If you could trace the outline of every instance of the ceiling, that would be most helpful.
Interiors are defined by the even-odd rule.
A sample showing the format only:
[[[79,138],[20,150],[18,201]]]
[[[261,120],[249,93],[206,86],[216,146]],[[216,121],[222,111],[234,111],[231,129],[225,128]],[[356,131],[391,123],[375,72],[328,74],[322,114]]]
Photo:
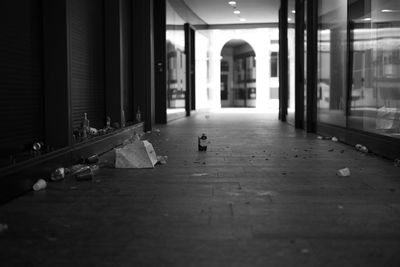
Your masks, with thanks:
[[[187,6],[205,22],[210,25],[223,24],[235,24],[258,23],[278,23],[278,12],[280,4],[280,0],[237,0],[236,9],[241,11],[240,15],[233,14],[234,8],[228,4],[229,0],[184,0]],[[240,21],[240,17],[246,19],[246,21]]]

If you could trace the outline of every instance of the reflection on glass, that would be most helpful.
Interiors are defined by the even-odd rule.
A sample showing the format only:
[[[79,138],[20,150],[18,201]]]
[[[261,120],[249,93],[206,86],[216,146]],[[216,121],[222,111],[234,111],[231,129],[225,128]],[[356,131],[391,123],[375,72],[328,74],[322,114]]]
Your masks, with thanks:
[[[288,67],[289,65],[288,72],[288,108],[287,121],[294,125],[295,103],[295,0],[288,0],[288,37],[287,35],[288,41]]]
[[[175,11],[167,1],[166,17],[167,23],[166,40],[167,38],[167,69],[166,67],[167,75],[167,108],[169,113],[174,110],[177,111],[185,109],[186,84],[186,60],[184,46],[185,48],[184,24],[185,22],[179,17]]]
[[[351,94],[349,123],[349,127],[379,134],[400,138],[400,3],[396,0],[385,1],[379,0],[359,0],[350,6],[349,14],[351,21],[352,46],[351,61],[352,76],[351,79]],[[362,14],[359,13],[360,6],[363,10]]]
[[[346,97],[347,79],[346,80],[347,69],[347,0],[339,0],[335,1],[329,0],[322,0],[318,2],[319,8],[318,13],[318,89],[317,93],[318,99],[318,121],[345,127],[346,125]]]

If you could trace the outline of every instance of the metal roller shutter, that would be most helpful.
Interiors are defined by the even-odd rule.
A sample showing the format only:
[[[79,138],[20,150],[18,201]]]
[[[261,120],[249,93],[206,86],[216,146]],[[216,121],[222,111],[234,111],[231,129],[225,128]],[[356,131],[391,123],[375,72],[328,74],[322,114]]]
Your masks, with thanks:
[[[86,112],[90,121],[90,126],[98,128],[104,127],[105,115],[104,63],[104,6],[103,1],[95,0],[71,0],[70,40],[71,56],[71,93],[72,123],[74,129],[80,126],[83,115]]]

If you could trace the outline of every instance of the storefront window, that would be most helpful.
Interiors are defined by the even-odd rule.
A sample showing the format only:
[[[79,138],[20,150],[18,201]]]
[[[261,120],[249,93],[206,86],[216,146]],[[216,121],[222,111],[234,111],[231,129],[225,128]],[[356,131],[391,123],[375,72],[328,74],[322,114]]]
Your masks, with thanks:
[[[288,41],[288,110],[287,121],[294,125],[295,107],[295,0],[288,0],[288,31],[287,35]]]
[[[349,127],[361,130],[389,136],[393,137],[400,138],[400,3],[396,0],[359,0],[349,6],[349,16],[352,36],[351,45],[352,49],[351,54],[351,98],[349,110]]]
[[[166,30],[167,48],[167,104],[168,114],[175,111],[184,111],[185,107],[186,87],[186,64],[185,47],[184,22],[167,1],[167,32]]]
[[[318,121],[345,127],[346,125],[346,113],[347,63],[347,0],[339,0],[335,1],[329,0],[322,0],[318,2],[319,6],[318,15],[318,85],[317,90],[318,112]]]

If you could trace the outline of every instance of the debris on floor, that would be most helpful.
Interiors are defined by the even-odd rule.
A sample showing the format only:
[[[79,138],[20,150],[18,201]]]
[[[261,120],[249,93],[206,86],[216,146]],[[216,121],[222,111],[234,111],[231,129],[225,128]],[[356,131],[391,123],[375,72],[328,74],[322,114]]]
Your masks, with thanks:
[[[8,225],[6,224],[1,223],[0,226],[0,234],[8,230]]]
[[[351,175],[350,170],[349,168],[342,168],[344,169],[340,169],[337,171],[337,175],[340,177],[347,177]]]
[[[115,168],[154,168],[154,166],[157,162],[157,156],[151,143],[145,140],[143,141],[134,142],[123,147],[115,149]]]
[[[75,177],[77,181],[85,181],[92,180],[93,178],[93,172],[91,168],[91,167],[88,166],[88,168],[81,169],[81,171],[76,174]]]
[[[55,169],[51,174],[51,178],[49,178],[53,181],[59,181],[64,179],[65,177],[65,169],[62,167]]]
[[[331,139],[333,142],[337,142],[340,140],[336,137],[332,137]]]
[[[357,150],[363,153],[368,153],[368,151],[369,151],[367,147],[360,144],[356,144],[355,147]]]
[[[34,191],[37,191],[45,189],[47,187],[47,183],[44,179],[40,179],[32,186],[34,187],[32,187]]]
[[[198,151],[207,151],[207,146],[208,142],[207,141],[207,137],[205,133],[202,134],[202,135],[198,137]]]
[[[157,164],[165,165],[167,163],[168,157],[169,156],[157,156]]]
[[[85,162],[88,164],[94,164],[98,163],[99,159],[98,155],[96,154],[95,154],[91,156],[86,159]]]

